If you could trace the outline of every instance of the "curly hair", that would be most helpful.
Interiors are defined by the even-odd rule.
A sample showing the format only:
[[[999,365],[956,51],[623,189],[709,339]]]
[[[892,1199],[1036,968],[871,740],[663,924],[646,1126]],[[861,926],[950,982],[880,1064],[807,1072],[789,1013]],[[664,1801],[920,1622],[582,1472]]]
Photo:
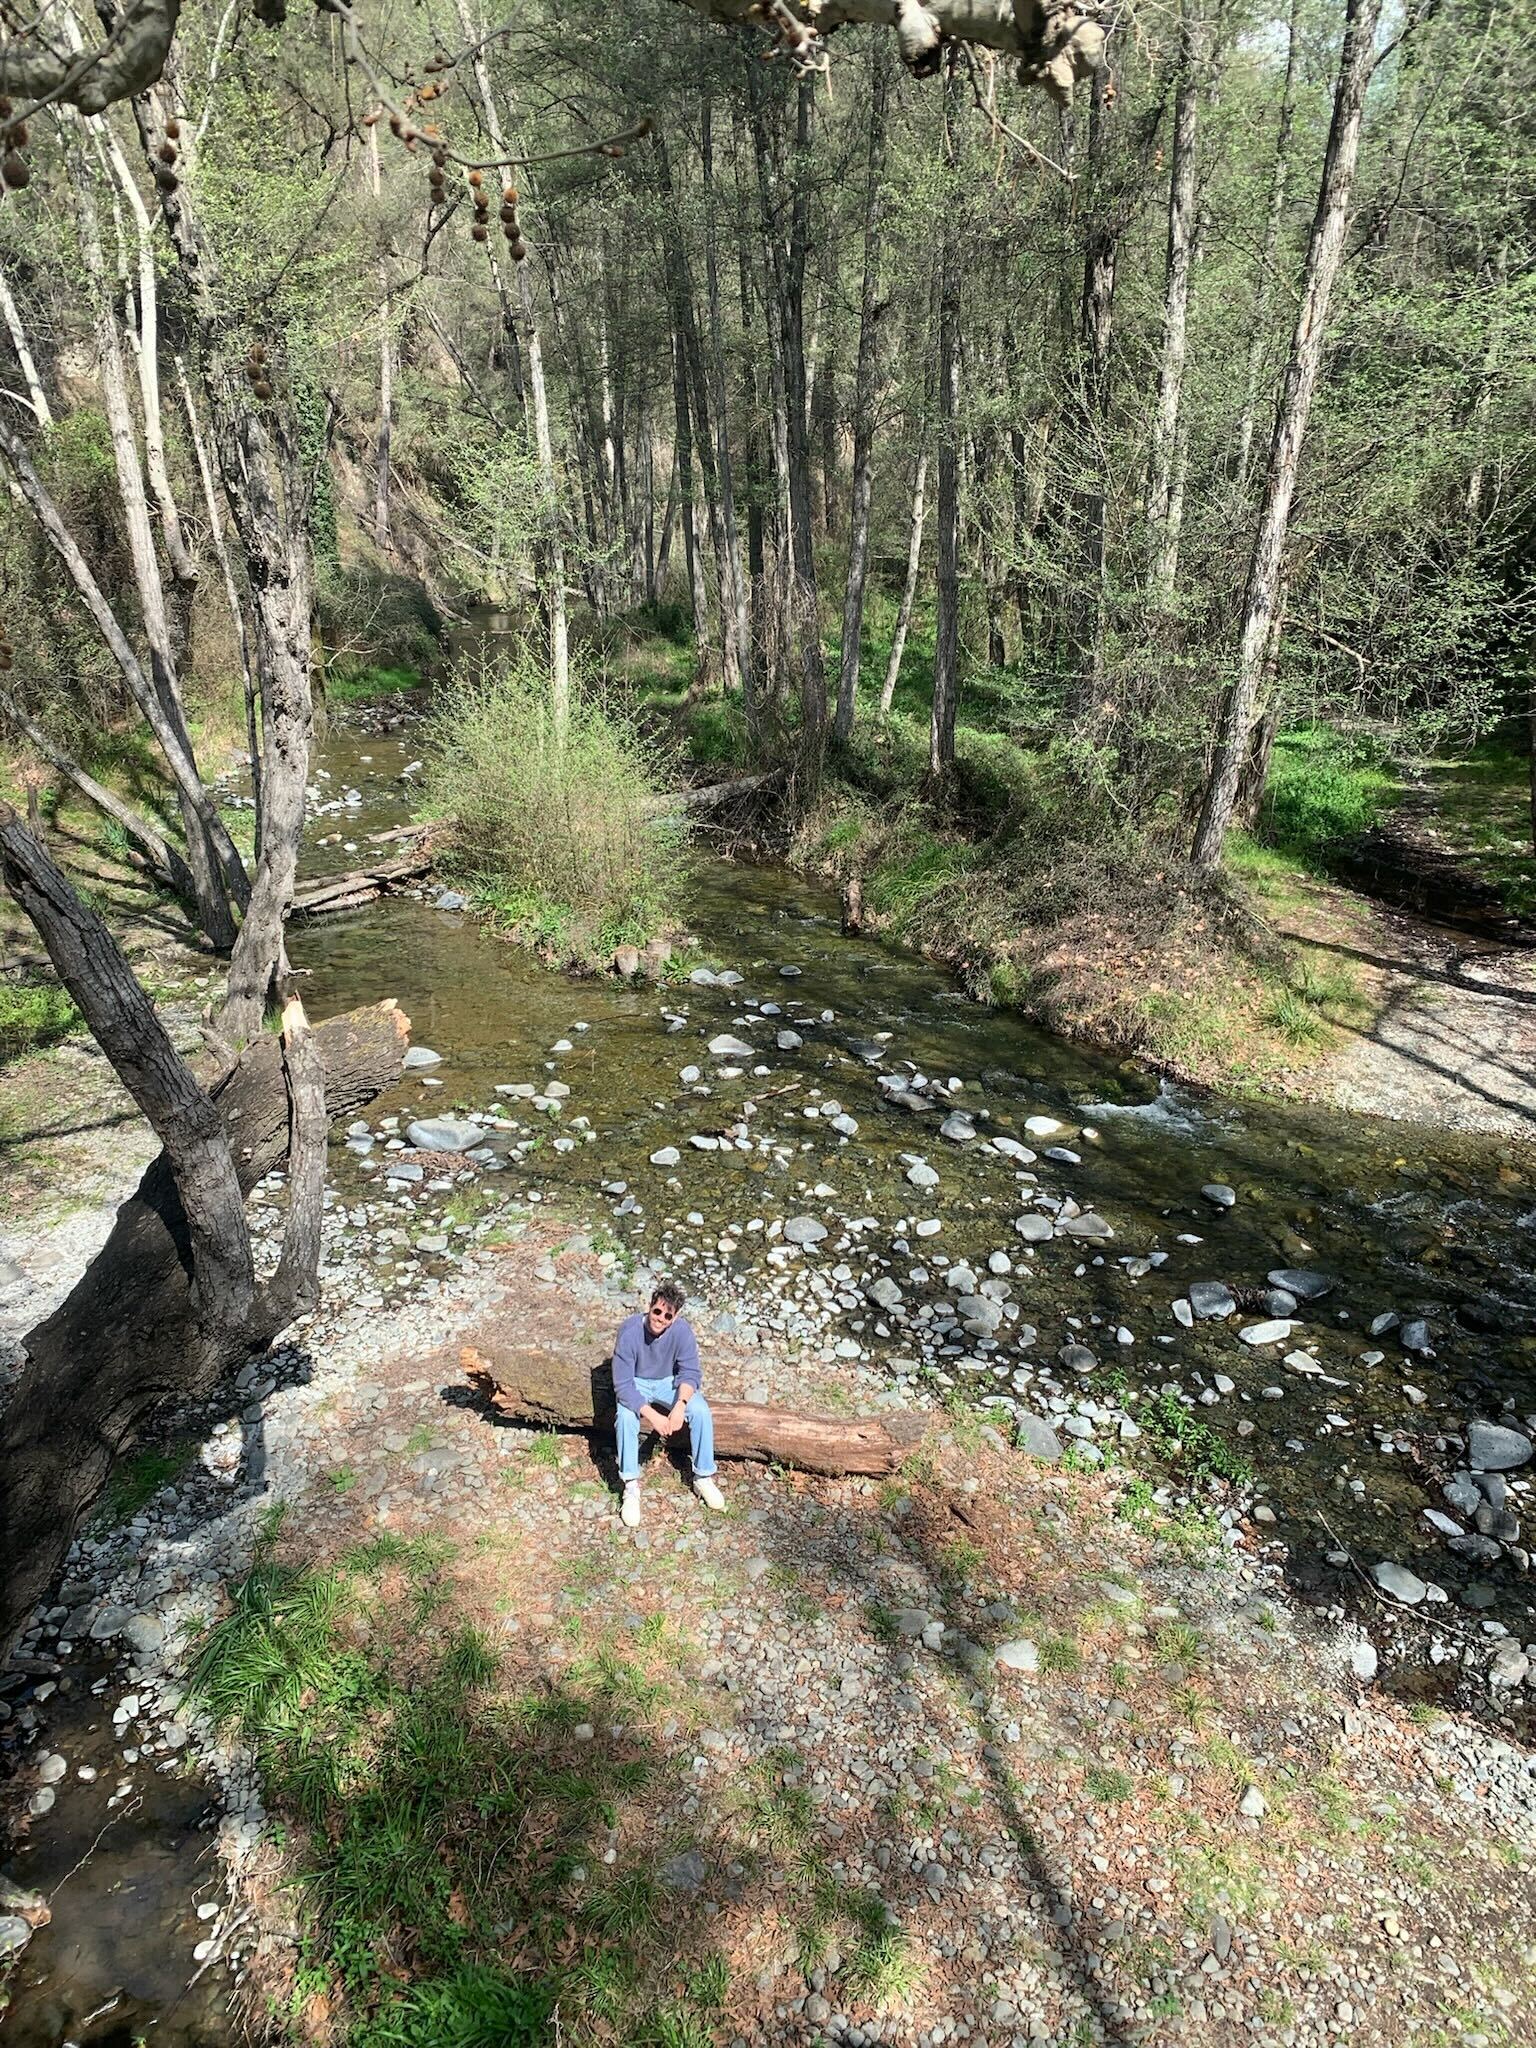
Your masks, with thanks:
[[[671,1307],[676,1315],[680,1315],[686,1302],[685,1292],[676,1280],[664,1277],[653,1286],[650,1299],[653,1306],[658,1300]]]

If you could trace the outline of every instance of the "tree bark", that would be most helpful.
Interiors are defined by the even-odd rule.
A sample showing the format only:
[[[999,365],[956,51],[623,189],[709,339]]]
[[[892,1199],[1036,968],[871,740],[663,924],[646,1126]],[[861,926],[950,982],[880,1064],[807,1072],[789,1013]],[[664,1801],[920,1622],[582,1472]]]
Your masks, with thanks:
[[[946,192],[940,256],[938,324],[938,448],[936,616],[934,680],[931,711],[929,778],[940,784],[953,772],[958,691],[959,601],[959,470],[960,448],[959,391],[960,370],[958,225],[955,220],[955,132],[957,86],[952,63],[945,80],[942,122]]]
[[[925,447],[918,454],[913,483],[907,566],[887,671],[880,697],[879,716],[883,722],[890,714],[910,626],[918,582],[925,511],[925,490],[929,456]]]
[[[1154,608],[1166,610],[1172,603],[1176,581],[1180,536],[1176,505],[1181,511],[1183,494],[1176,494],[1191,275],[1196,226],[1196,177],[1199,105],[1202,86],[1202,27],[1191,11],[1201,0],[1186,0],[1180,31],[1180,76],[1175,101],[1170,180],[1163,335],[1151,445],[1148,496],[1149,546],[1149,596]]]
[[[1374,39],[1381,0],[1346,0],[1346,27],[1317,209],[1310,239],[1290,359],[1277,416],[1265,492],[1247,580],[1235,676],[1223,700],[1208,779],[1191,854],[1197,865],[1209,869],[1219,865],[1231,818],[1282,579],[1289,521],[1310,412],[1320,375],[1330,298],[1342,257],[1364,105],[1374,66]]]
[[[803,76],[798,85],[791,222],[782,305],[787,433],[788,490],[791,531],[791,614],[800,688],[803,764],[806,787],[813,790],[819,780],[827,714],[825,668],[822,647],[814,543],[814,511],[810,467],[810,446],[804,329],[804,286],[810,234],[809,162],[814,80]]]
[[[47,428],[53,425],[51,409],[40,381],[23,323],[3,270],[0,267],[0,313],[4,319],[28,393],[29,403],[40,426]]]
[[[1125,225],[1125,209],[1108,185],[1107,165],[1111,108],[1102,76],[1095,79],[1089,118],[1087,173],[1089,204],[1078,328],[1078,366],[1073,402],[1079,482],[1075,491],[1076,587],[1069,595],[1068,619],[1074,710],[1081,717],[1097,702],[1101,680],[1105,621],[1106,531],[1108,486],[1105,474],[1104,428],[1108,410],[1114,299],[1120,239]]]
[[[717,1454],[727,1459],[776,1464],[830,1476],[854,1475],[883,1476],[894,1473],[919,1445],[926,1428],[920,1417],[831,1419],[756,1404],[710,1400]],[[500,1415],[532,1425],[588,1431],[611,1429],[615,1410],[610,1363],[518,1347],[517,1352],[462,1347],[460,1363],[473,1389]]]
[[[76,787],[87,800],[118,823],[132,842],[138,847],[152,876],[184,901],[194,901],[193,879],[183,858],[151,822],[110,789],[101,784],[50,738],[7,691],[0,690],[0,712],[44,760]]]
[[[391,543],[390,503],[394,351],[392,320],[392,297],[386,264],[381,262],[379,268],[380,302],[379,312],[380,334],[379,419],[375,450],[374,541],[381,552],[387,552]]]
[[[0,1658],[57,1574],[75,1530],[135,1432],[161,1402],[201,1398],[234,1366],[267,1346],[296,1310],[261,1305],[245,1324],[226,1314],[210,1326],[205,1299],[211,1289],[204,1229],[194,1229],[179,1180],[189,1138],[175,1133],[121,1210],[106,1244],[61,1307],[24,1340],[26,1364],[0,1421],[0,1553],[8,1562],[0,1592]],[[280,1039],[264,1033],[209,1096],[185,1073],[194,1145],[233,1163],[227,1184],[221,1181],[220,1227],[246,1246],[243,1199],[265,1174],[284,1166],[295,1123],[319,1123],[322,1151],[325,1121],[349,1115],[394,1083],[400,1070],[410,1024],[392,1003],[328,1020],[309,1035],[323,1078],[323,1118],[300,1112]],[[318,1186],[312,1157],[303,1176],[303,1199],[312,1205],[295,1234],[309,1238],[318,1220]],[[271,1289],[278,1304],[298,1277],[281,1267]],[[251,1303],[242,1263],[237,1260],[230,1277]]]
[[[735,643],[735,665],[743,692],[743,708],[749,727],[755,726],[757,689],[747,593],[736,514],[723,339],[717,239],[711,101],[706,94],[701,113],[701,165],[705,196],[705,265],[707,310],[710,344],[710,379],[715,423],[722,527],[723,604],[728,612],[728,626]]]
[[[1286,59],[1276,143],[1262,248],[1257,276],[1245,376],[1243,408],[1237,435],[1236,479],[1240,491],[1246,489],[1250,472],[1257,400],[1274,280],[1275,260],[1289,185],[1291,145],[1295,118],[1300,0],[1290,0],[1287,28]]]
[[[851,738],[856,711],[865,593],[868,567],[878,369],[879,295],[889,62],[883,45],[871,52],[871,82],[863,272],[858,352],[855,379],[853,467],[848,559],[843,610],[841,658],[834,734],[844,744]]]

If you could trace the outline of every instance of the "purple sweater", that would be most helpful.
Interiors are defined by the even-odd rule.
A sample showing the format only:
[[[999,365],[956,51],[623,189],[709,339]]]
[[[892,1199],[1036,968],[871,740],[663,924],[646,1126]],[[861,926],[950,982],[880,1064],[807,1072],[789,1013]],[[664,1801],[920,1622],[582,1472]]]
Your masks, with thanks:
[[[678,1316],[656,1337],[647,1328],[647,1313],[639,1311],[621,1323],[613,1351],[613,1377],[616,1400],[637,1415],[646,1402],[636,1389],[636,1377],[651,1379],[671,1378],[674,1400],[682,1383],[698,1390],[701,1386],[701,1372],[696,1339],[688,1320]]]

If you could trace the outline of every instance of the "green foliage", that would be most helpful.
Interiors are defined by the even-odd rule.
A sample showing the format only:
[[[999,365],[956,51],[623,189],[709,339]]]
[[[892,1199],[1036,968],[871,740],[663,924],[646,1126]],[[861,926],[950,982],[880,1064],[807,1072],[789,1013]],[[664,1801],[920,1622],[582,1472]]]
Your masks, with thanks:
[[[117,1461],[92,1518],[100,1527],[113,1528],[132,1518],[163,1488],[174,1483],[190,1462],[194,1447],[189,1441],[165,1446],[146,1447]]]
[[[1314,726],[1278,736],[1259,822],[1265,837],[1315,867],[1325,868],[1360,838],[1390,804],[1396,786],[1377,747],[1359,735],[1347,736],[1328,727]]]
[[[424,673],[435,666],[442,653],[443,620],[418,580],[392,571],[367,566],[337,567],[321,575],[315,597],[322,643],[328,648],[325,694],[341,702],[365,701],[376,695],[419,686]]]
[[[81,1016],[65,990],[51,982],[0,979],[0,1063],[52,1047],[81,1027]]]
[[[1186,1480],[1197,1483],[1218,1479],[1243,1487],[1252,1483],[1252,1469],[1242,1455],[1181,1402],[1177,1394],[1162,1391],[1137,1407],[1137,1419],[1151,1453],[1176,1468]]]
[[[658,815],[653,796],[659,771],[651,748],[588,681],[575,680],[566,734],[556,730],[546,681],[527,654],[501,665],[461,670],[442,691],[435,710],[429,744],[428,801],[433,813],[452,821],[451,861],[501,923],[557,960],[602,961],[621,943],[641,944],[663,926],[681,873],[678,830]]]

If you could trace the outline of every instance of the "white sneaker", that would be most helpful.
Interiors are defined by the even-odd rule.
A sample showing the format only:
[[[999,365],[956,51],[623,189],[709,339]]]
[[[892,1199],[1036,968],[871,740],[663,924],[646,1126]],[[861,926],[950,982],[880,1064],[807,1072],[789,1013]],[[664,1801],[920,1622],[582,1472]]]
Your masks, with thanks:
[[[641,1520],[641,1490],[639,1480],[624,1483],[621,1507],[621,1520],[626,1527],[637,1528]]]
[[[694,1491],[709,1509],[716,1512],[725,1512],[727,1503],[713,1476],[699,1476],[694,1479]]]

